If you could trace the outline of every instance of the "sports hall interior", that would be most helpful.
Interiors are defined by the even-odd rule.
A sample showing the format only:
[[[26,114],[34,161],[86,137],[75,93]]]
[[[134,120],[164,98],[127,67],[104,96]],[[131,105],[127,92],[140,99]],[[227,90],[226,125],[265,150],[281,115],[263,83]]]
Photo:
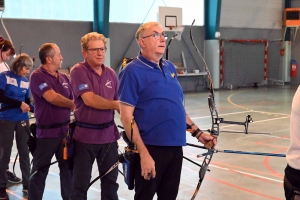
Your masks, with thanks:
[[[105,64],[115,70],[118,75],[124,58],[135,58],[138,54],[139,48],[135,40],[135,32],[142,23],[150,21],[159,21],[168,35],[167,43],[177,34],[168,47],[168,59],[178,66],[178,79],[184,93],[184,104],[186,111],[197,125],[203,130],[212,129],[212,119],[207,100],[209,95],[209,82],[205,66],[206,64],[211,74],[218,116],[225,122],[220,124],[217,149],[238,151],[268,153],[272,155],[256,155],[218,152],[214,154],[202,184],[195,199],[216,200],[251,200],[284,199],[283,178],[287,163],[285,157],[272,156],[274,154],[285,155],[290,143],[289,129],[291,105],[294,94],[300,83],[300,73],[297,73],[297,63],[300,63],[300,36],[297,32],[300,22],[300,0],[178,0],[72,0],[64,1],[54,0],[50,1],[32,0],[5,0],[2,12],[0,35],[7,39],[11,38],[18,54],[22,45],[22,52],[35,58],[34,69],[40,66],[38,50],[43,43],[50,42],[56,43],[60,48],[63,58],[62,72],[67,73],[73,65],[83,60],[80,44],[81,37],[89,32],[96,31],[105,35],[108,40]],[[194,161],[196,165],[184,159],[178,196],[178,200],[191,199],[199,180],[199,166],[203,161],[203,157],[196,157],[207,152],[206,150],[190,146],[183,147],[184,156]],[[59,167],[55,164],[50,167],[43,200],[60,199]],[[134,191],[127,188],[123,176],[119,172],[118,179],[119,186],[118,195],[121,200],[130,200],[134,198]],[[28,199],[22,191],[22,184],[8,184],[7,192],[11,200]],[[180,8],[181,12],[176,17],[176,25],[170,24],[174,22],[174,18],[167,19],[174,13],[165,14],[163,20],[159,20],[162,8]],[[90,188],[87,195],[89,200],[100,199],[100,181],[96,181]],[[13,172],[13,165],[17,150],[14,142],[9,168]],[[201,145],[187,132],[187,143]],[[122,139],[118,140],[120,153],[124,152],[126,144]],[[289,22],[286,17],[289,11],[298,13]],[[92,173],[92,179],[96,178],[99,174],[95,163]],[[14,170],[17,176],[21,176],[18,159]],[[201,55],[197,51],[190,38],[191,29],[194,41]],[[115,118],[116,125],[122,125],[117,112]],[[120,164],[118,170],[123,171]],[[195,24],[190,27],[195,18]],[[35,122],[33,117],[30,121]]]

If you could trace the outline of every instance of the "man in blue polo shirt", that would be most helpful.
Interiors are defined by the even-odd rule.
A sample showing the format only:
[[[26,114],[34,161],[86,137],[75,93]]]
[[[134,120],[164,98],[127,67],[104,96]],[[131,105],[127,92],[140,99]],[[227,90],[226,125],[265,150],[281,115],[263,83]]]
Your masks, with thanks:
[[[106,171],[118,161],[118,146],[117,141],[120,137],[114,119],[114,114],[115,110],[119,111],[119,106],[117,93],[118,89],[118,81],[115,72],[110,68],[104,65],[105,54],[106,50],[106,38],[101,34],[95,32],[91,32],[83,36],[81,39],[82,54],[85,60],[77,64],[72,68],[70,76],[72,88],[73,88],[76,108],[74,113],[76,121],[76,127],[73,137],[75,142],[74,163],[74,168],[73,173],[74,177],[72,193],[70,199],[75,200],[81,200],[86,199],[86,195],[91,178],[92,167],[95,160],[97,161],[99,174],[103,175]],[[118,186],[116,181],[118,174],[117,168],[115,168],[101,179],[101,200],[118,200],[117,194]]]
[[[156,22],[149,22],[140,26],[136,33],[136,39],[140,49],[139,55],[121,71],[119,78],[120,82],[118,94],[119,94],[121,121],[126,131],[127,137],[131,137],[131,130],[130,126],[133,116],[136,122],[133,128],[133,143],[135,143],[140,156],[140,163],[137,163],[135,174],[135,199],[142,200],[152,200],[156,192],[159,199],[166,199],[171,200],[176,199],[178,192],[183,157],[182,146],[186,146],[186,124],[190,125],[193,130],[193,136],[204,144],[214,139],[208,134],[204,134],[192,121],[186,114],[183,105],[183,93],[177,78],[175,66],[169,61],[162,59],[166,47],[165,40],[165,35],[160,24]],[[214,146],[217,140],[214,140]]]
[[[67,200],[69,197],[71,190],[72,180],[69,171],[68,164],[62,160],[62,147],[63,149],[62,139],[66,137],[68,125],[70,121],[70,111],[74,110],[75,106],[72,95],[71,89],[67,75],[57,72],[61,67],[63,58],[59,48],[55,43],[44,43],[39,50],[39,56],[42,65],[32,73],[30,80],[30,86],[35,104],[36,132],[36,148],[33,154],[33,160],[32,173],[38,172],[32,176],[30,183],[29,192],[29,200],[40,200],[42,199],[45,186],[45,182],[53,155],[55,155],[58,161],[60,170],[61,192],[62,199]]]

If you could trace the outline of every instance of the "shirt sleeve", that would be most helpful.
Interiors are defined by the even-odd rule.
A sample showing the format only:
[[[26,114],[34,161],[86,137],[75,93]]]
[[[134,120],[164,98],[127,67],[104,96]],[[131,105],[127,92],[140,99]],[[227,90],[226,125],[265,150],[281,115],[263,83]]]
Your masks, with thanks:
[[[84,93],[87,92],[93,92],[93,88],[92,83],[89,79],[88,73],[89,73],[87,69],[86,70],[84,66],[75,66],[72,70],[70,76],[71,82],[71,86],[73,90],[74,95],[77,97],[78,97]]]
[[[6,84],[7,84],[6,77],[4,73],[0,73],[0,89],[4,90],[5,92]]]
[[[119,82],[116,74],[114,70],[112,70],[111,69],[113,78],[114,82],[113,80],[115,91],[114,100],[118,100],[118,89],[119,83],[117,82]]]
[[[122,102],[131,105],[135,107],[137,104],[139,97],[139,89],[140,87],[133,75],[125,68],[120,74],[119,77],[119,85],[118,94],[120,102]]]
[[[5,95],[5,91],[1,89],[0,90],[0,102],[3,103],[13,106],[18,107],[20,107],[22,103],[21,101],[13,99],[13,98],[8,97]]]
[[[40,98],[46,91],[53,89],[48,81],[42,74],[34,73],[33,73],[30,79],[30,88],[32,92],[37,94]]]

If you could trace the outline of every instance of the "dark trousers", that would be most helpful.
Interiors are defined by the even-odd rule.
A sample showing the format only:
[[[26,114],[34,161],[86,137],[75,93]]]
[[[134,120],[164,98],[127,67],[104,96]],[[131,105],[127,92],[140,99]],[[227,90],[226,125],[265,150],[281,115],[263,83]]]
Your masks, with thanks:
[[[22,181],[23,187],[28,187],[29,183],[30,171],[30,165],[29,152],[27,144],[29,137],[24,127],[22,126],[20,121],[15,121],[1,120],[0,123],[0,188],[5,188],[7,183],[7,178],[6,173],[7,167],[10,161],[11,152],[13,144],[14,134],[15,133],[17,148],[19,153],[20,161],[20,167],[22,174]],[[26,120],[27,125],[28,127],[28,120]]]
[[[75,144],[74,159],[74,167],[73,176],[74,176],[72,193],[71,194],[71,200],[82,200],[87,199],[86,195],[87,195],[88,188],[91,178],[92,167],[95,160],[96,159],[98,166],[99,174],[103,174],[110,169],[112,165],[118,161],[118,146],[117,142],[110,143],[106,144],[87,144],[79,142],[74,140]],[[117,182],[118,169],[116,168],[102,178],[101,179],[101,200],[118,200],[117,191],[119,186]]]
[[[63,149],[62,140],[64,138],[37,138],[36,143],[36,148],[33,154],[33,165],[31,174],[37,170],[37,173],[33,175],[30,181],[29,194],[29,200],[42,200],[45,187],[45,183],[46,179],[49,169],[52,157],[55,155],[58,161],[58,165],[60,170],[60,181],[61,193],[62,199],[67,200],[70,196],[72,185],[72,177],[69,170],[67,162],[62,160],[62,147]]]
[[[157,194],[158,200],[175,200],[177,196],[179,187],[180,179],[182,164],[183,154],[182,147],[172,147],[154,146],[146,145],[147,149],[154,160],[155,161],[156,177],[149,180],[145,180],[141,175],[141,170],[140,161],[136,162],[135,185],[135,200],[152,200],[156,192]]]
[[[295,169],[287,165],[286,169],[285,167],[284,187],[286,200],[300,200],[300,170]]]

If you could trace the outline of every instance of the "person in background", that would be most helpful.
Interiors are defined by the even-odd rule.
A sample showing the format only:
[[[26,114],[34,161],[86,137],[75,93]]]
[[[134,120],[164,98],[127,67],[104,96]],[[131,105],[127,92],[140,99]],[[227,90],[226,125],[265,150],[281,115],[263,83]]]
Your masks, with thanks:
[[[140,159],[136,164],[134,179],[135,179],[135,195],[134,199],[141,200],[152,200],[156,192],[159,199],[175,200],[177,196],[179,187],[183,156],[182,146],[186,146],[186,124],[188,124],[194,137],[203,144],[210,142],[212,149],[218,141],[208,134],[203,133],[193,122],[186,113],[183,104],[183,91],[177,79],[175,66],[169,61],[162,58],[166,48],[166,35],[159,23],[155,22],[149,22],[141,25],[136,33],[136,40],[140,48],[140,52],[136,58],[131,62],[120,72],[119,79],[120,83],[118,92],[120,104],[120,109],[121,121],[125,129],[128,138],[131,138],[131,122],[133,118],[136,122],[133,127],[133,134],[132,142],[136,144]]]
[[[1,149],[0,164],[0,199],[8,198],[6,191],[7,178],[6,173],[8,163],[9,165],[12,146],[15,132],[16,143],[20,158],[20,167],[22,175],[23,192],[28,193],[29,180],[30,174],[30,169],[29,152],[27,144],[29,137],[24,127],[24,120],[29,129],[29,122],[28,111],[30,111],[30,100],[29,81],[25,76],[29,74],[30,70],[33,66],[33,60],[26,54],[21,54],[14,59],[10,67],[12,71],[8,71],[0,73],[0,102],[2,102],[0,113],[0,145]]]
[[[300,200],[300,136],[299,132],[300,128],[300,121],[299,123],[300,117],[300,86],[299,86],[295,94],[293,99],[291,108],[290,127],[290,146],[288,149],[286,154],[287,166],[285,169],[284,183],[284,187],[286,200]]]
[[[106,171],[118,161],[118,146],[117,141],[120,137],[114,119],[115,110],[119,111],[119,106],[117,93],[118,89],[118,81],[115,72],[110,68],[104,65],[104,61],[106,52],[106,38],[101,34],[94,32],[84,35],[81,39],[82,54],[84,58],[84,62],[80,62],[73,67],[70,75],[72,88],[73,88],[76,107],[74,114],[76,121],[76,126],[73,138],[75,142],[74,161],[74,179],[72,192],[70,200],[82,200],[87,198],[86,195],[91,178],[92,167],[95,160],[97,161],[99,174],[103,175]],[[101,200],[117,200],[118,182],[117,184],[118,169],[115,168],[101,179]]]
[[[34,114],[36,119],[36,147],[33,153],[33,164],[31,174],[35,173],[31,179],[29,189],[29,200],[42,200],[44,191],[46,179],[52,158],[55,154],[60,171],[60,179],[61,195],[63,200],[69,200],[72,186],[72,178],[69,172],[68,163],[62,159],[63,139],[66,138],[68,126],[70,122],[70,111],[74,110],[75,106],[71,89],[67,75],[58,72],[62,65],[63,58],[61,54],[60,49],[55,43],[44,43],[39,50],[39,57],[41,62],[41,66],[38,69],[34,70],[30,77],[30,87],[35,104],[35,110]]]
[[[6,71],[10,71],[10,68],[5,61],[9,60],[11,56],[15,54],[15,49],[13,45],[10,41],[5,39],[1,36],[0,37],[0,49],[1,47],[0,54],[0,73]],[[8,165],[6,173],[8,180],[8,182],[13,183],[20,183],[21,181],[21,179],[14,174],[15,173],[9,171],[9,167]],[[0,108],[1,106],[1,101],[0,103]]]

